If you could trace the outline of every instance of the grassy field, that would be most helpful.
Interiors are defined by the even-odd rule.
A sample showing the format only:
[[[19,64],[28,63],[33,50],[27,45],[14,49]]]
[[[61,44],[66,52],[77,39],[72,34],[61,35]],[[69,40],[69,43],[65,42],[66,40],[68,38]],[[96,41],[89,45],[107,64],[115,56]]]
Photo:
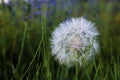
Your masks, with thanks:
[[[42,6],[36,8],[34,5],[33,8],[30,4],[26,4],[21,2],[17,3],[11,3],[11,5],[4,5],[0,4],[0,79],[3,80],[120,80],[120,3],[104,2],[103,1],[96,5],[91,5],[87,2],[71,2],[68,0],[65,3],[64,1],[58,2],[42,3],[37,5],[41,5]],[[51,36],[51,32],[62,22],[72,17],[80,17],[82,16],[95,23],[100,33],[99,39],[100,45],[100,55],[96,56],[95,60],[87,65],[80,67],[79,66],[77,72],[75,67],[68,68],[64,65],[60,65],[51,54],[50,41]]]

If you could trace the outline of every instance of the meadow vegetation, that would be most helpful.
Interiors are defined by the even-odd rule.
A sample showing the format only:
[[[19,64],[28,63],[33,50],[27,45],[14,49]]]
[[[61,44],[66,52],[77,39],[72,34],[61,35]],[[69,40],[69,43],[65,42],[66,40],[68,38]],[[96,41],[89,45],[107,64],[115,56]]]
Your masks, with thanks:
[[[83,2],[71,0],[64,0],[67,2],[61,1],[53,0],[46,2],[37,2],[33,4],[34,3],[27,3],[20,1],[22,2],[12,2],[9,4],[0,4],[0,79],[3,80],[78,80],[120,80],[120,3],[107,2],[103,1],[99,2],[99,4],[95,5],[91,5],[87,2]],[[80,17],[82,16],[93,22],[97,27],[100,33],[99,39],[100,47],[100,54],[96,57],[94,61],[85,66],[81,67],[80,66],[78,71],[75,70],[75,67],[67,68],[66,66],[62,65],[61,65],[55,60],[54,56],[51,56],[51,52],[50,43],[51,33],[59,24],[60,23],[72,17]]]

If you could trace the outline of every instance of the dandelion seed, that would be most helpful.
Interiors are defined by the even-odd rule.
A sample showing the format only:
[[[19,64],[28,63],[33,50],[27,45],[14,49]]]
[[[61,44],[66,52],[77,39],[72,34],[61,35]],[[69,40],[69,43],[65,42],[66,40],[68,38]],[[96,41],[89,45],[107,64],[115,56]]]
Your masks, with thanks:
[[[68,66],[69,67],[75,65],[76,62],[80,64],[80,66],[84,65],[85,64],[89,61],[94,58],[96,54],[98,54],[99,49],[99,45],[97,41],[97,37],[99,34],[99,33],[94,25],[95,24],[91,22],[82,17],[80,18],[71,18],[71,19],[66,21],[62,23],[56,28],[52,34],[51,44],[52,54],[59,62],[60,64],[64,64]]]

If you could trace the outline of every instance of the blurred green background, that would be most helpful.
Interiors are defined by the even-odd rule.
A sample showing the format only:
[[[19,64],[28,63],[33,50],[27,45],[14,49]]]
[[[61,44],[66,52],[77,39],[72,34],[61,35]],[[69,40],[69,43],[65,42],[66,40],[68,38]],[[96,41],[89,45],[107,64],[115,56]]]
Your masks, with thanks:
[[[3,0],[1,0],[0,7],[0,79],[3,80],[120,80],[120,1],[118,0],[25,0],[27,1],[21,0],[15,0],[7,2]],[[69,68],[70,69],[66,68],[67,67],[63,65],[59,65],[58,61],[55,60],[51,55],[50,43],[51,33],[58,24],[72,17],[81,17],[81,16],[95,23],[100,33],[99,39],[100,45],[100,55],[96,56],[96,58],[94,62],[87,65],[83,67],[79,67],[78,74],[76,75],[75,67]]]

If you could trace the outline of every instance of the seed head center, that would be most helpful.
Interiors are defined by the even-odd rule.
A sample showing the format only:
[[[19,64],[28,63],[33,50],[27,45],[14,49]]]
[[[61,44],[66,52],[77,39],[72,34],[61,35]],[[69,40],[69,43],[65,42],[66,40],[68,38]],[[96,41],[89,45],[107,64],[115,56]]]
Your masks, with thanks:
[[[78,50],[78,52],[83,45],[83,43],[81,39],[82,38],[74,38],[72,39],[71,39],[70,43],[70,47],[74,49],[74,50]]]

